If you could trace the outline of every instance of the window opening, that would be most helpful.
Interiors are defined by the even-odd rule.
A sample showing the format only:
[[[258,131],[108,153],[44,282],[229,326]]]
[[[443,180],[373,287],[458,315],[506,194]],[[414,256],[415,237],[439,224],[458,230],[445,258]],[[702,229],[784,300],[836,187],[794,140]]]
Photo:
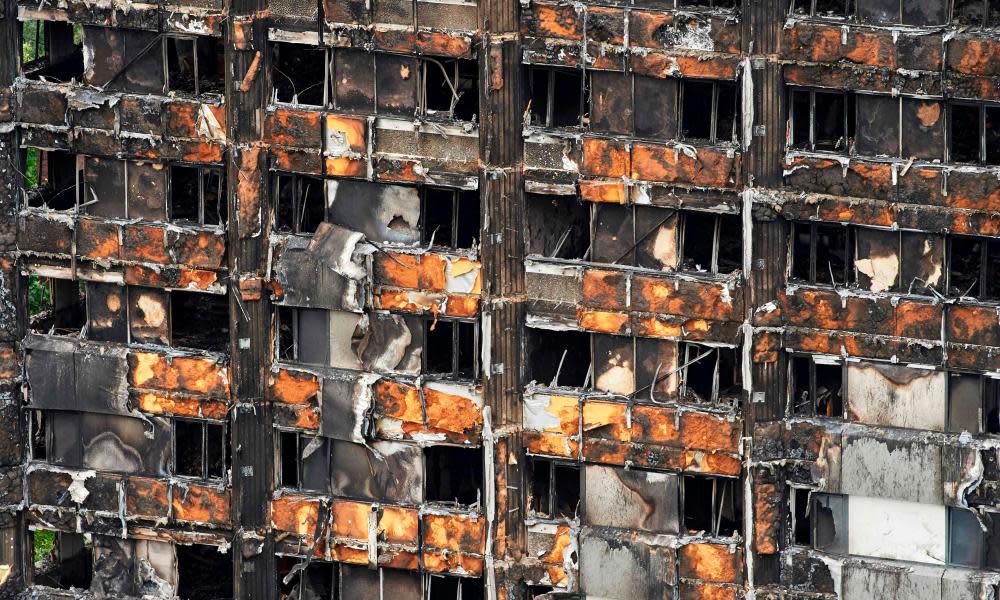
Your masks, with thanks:
[[[163,36],[163,51],[166,57],[164,63],[165,87],[166,91],[198,95],[206,93],[220,93],[224,91],[224,48],[221,39],[209,36],[187,37]]]
[[[471,505],[480,502],[483,476],[483,453],[481,448],[472,448],[438,445],[425,448],[425,497],[428,502],[453,502],[463,505]]]
[[[546,68],[531,66],[529,77],[530,97],[528,114],[532,125],[544,127],[573,127],[583,124],[584,111],[585,89],[583,73],[579,70]]]
[[[742,521],[742,496],[738,480],[729,478],[695,475],[683,475],[681,481],[681,500],[683,508],[685,529],[692,533],[703,531],[708,535],[725,537],[734,535],[739,531]]]
[[[793,356],[791,360],[792,382],[792,403],[791,414],[803,416],[843,417],[843,403],[842,394],[844,374],[842,364],[821,363],[808,356]]]
[[[425,322],[425,348],[424,352],[425,362],[425,369],[427,373],[443,375],[465,379],[474,379],[478,370],[478,329],[476,321],[466,321],[439,319],[430,319]]]
[[[540,517],[553,519],[562,518],[573,519],[578,513],[580,498],[580,469],[578,465],[563,462],[531,457],[530,462],[531,492],[531,510]]]
[[[679,374],[681,399],[691,402],[704,403],[716,403],[720,402],[732,405],[739,399],[739,388],[735,370],[735,351],[731,348],[715,347],[683,342],[678,345],[681,363],[677,370]]]
[[[41,529],[35,529],[32,533],[34,560],[33,580],[35,584],[62,589],[89,589],[93,574],[93,549],[89,535]]]
[[[327,79],[330,54],[326,49],[301,44],[283,43],[275,43],[271,46],[273,81],[272,102],[277,102],[317,106],[326,106],[329,101]]]
[[[225,295],[174,290],[170,292],[170,311],[171,345],[177,347],[187,347],[216,352],[226,352],[229,345],[229,308],[228,299]]]
[[[174,419],[174,473],[177,475],[207,480],[222,479],[226,469],[225,448],[226,442],[224,425],[220,423],[196,420]]]
[[[707,272],[718,274],[730,273],[742,267],[742,229],[739,217],[732,215],[721,215],[692,211],[683,211],[682,216],[681,246],[682,250],[681,264],[683,270]]]
[[[790,140],[792,148],[843,153],[848,152],[848,143],[854,134],[855,100],[853,95],[839,92],[827,92],[791,89],[790,116],[791,131]]]
[[[422,193],[422,206],[421,213],[422,219],[423,243],[440,247],[460,249],[467,249],[475,247],[478,238],[480,225],[480,205],[478,193],[474,192],[439,188],[423,188]]]
[[[79,174],[77,156],[69,152],[29,147],[23,150],[24,185],[27,206],[59,211],[73,210],[77,204]]]
[[[320,178],[291,174],[276,173],[274,177],[274,194],[277,201],[276,218],[276,230],[282,233],[312,234],[326,218],[326,202],[324,181]]]
[[[737,138],[736,126],[738,97],[736,82],[682,80],[680,88],[681,100],[681,137],[685,139],[707,140],[711,143],[722,143],[735,142]]]
[[[190,223],[201,225],[219,225],[225,223],[227,211],[224,170],[217,168],[171,165],[169,173],[169,211],[171,221]]]
[[[586,388],[590,384],[592,367],[590,334],[584,332],[568,331],[555,331],[526,328],[527,363],[531,379],[541,386]]]
[[[422,81],[420,104],[423,115],[433,115],[440,114],[446,117],[466,121],[474,121],[478,112],[478,66],[475,61],[460,59],[442,59],[424,58],[421,65]]]

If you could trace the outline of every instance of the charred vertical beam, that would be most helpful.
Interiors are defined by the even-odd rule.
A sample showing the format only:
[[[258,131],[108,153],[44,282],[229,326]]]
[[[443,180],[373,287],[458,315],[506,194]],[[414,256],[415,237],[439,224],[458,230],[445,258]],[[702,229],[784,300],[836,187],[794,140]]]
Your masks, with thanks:
[[[524,256],[524,201],[521,162],[522,150],[521,127],[521,43],[519,31],[519,3],[513,0],[481,0],[479,4],[479,23],[484,38],[480,55],[480,130],[482,242],[481,251],[484,276],[482,311],[484,333],[490,336],[483,351],[490,359],[484,361],[484,395],[491,412],[497,441],[495,454],[496,484],[495,520],[491,523],[493,544],[490,550],[498,565],[487,576],[487,582],[495,575],[497,594],[502,598],[515,598],[520,584],[514,572],[504,568],[508,559],[523,556],[524,544],[522,497],[519,464],[523,463],[519,434],[521,418],[521,342],[525,311]]]
[[[747,148],[746,173],[750,190],[780,186],[784,144],[784,99],[781,66],[777,60],[783,20],[782,2],[770,0],[765,2],[744,2],[743,47],[749,62],[749,69],[743,74],[752,78],[752,98],[743,100],[752,106],[753,120],[749,129],[751,136]],[[754,308],[774,299],[784,277],[785,241],[781,222],[753,220],[751,240],[752,250],[746,305],[752,318]],[[756,420],[772,420],[780,417],[781,357],[777,364],[752,365],[753,392],[764,393],[763,402],[750,402],[746,422],[749,431]],[[749,190],[751,201],[743,208],[749,209],[756,194]]]
[[[260,111],[265,104],[267,85],[266,53],[265,0],[233,0],[229,5],[226,51],[226,85],[230,151],[228,158],[229,242],[232,390],[234,401],[232,448],[233,454],[234,522],[241,523],[234,542],[235,597],[268,599],[275,597],[273,539],[267,533],[269,497],[273,479],[271,455],[272,442],[270,409],[265,400],[265,373],[269,358],[270,307],[266,295],[254,300],[242,300],[239,282],[263,277],[266,243],[261,215],[267,215],[261,166],[264,153],[260,152]]]
[[[17,0],[0,0],[0,348],[13,351],[11,361],[18,361],[17,345],[24,334],[27,315],[27,296],[23,280],[19,275],[17,256],[17,200],[23,184],[15,126],[15,100],[12,87],[18,73],[21,54],[21,34],[17,14]],[[0,470],[17,472],[25,462],[23,422],[21,412],[21,391],[18,379],[0,379]],[[12,571],[0,592],[22,588],[29,573],[32,557],[24,535],[25,528],[23,512],[0,514],[0,527],[13,527],[19,532],[13,539]],[[11,364],[12,369],[7,372],[17,371],[18,364]],[[11,480],[21,480],[18,475]]]

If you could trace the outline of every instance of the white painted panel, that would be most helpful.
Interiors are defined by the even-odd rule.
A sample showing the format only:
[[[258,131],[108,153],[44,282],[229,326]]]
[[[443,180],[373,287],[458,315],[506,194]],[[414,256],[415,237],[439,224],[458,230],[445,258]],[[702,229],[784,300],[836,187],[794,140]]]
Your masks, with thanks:
[[[947,399],[947,377],[944,371],[923,371],[897,365],[869,364],[861,363],[848,365],[847,386],[848,415],[851,420],[867,424],[944,431],[946,423]]]
[[[849,538],[849,554],[936,564],[943,564],[946,557],[946,506],[935,505],[850,495],[848,504]]]

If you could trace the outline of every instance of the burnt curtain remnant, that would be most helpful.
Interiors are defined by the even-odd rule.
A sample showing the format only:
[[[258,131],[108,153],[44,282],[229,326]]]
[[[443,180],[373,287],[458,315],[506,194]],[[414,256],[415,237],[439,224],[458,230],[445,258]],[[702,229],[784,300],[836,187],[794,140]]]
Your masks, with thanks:
[[[986,600],[1000,595],[1000,2],[993,0],[184,0],[0,0],[0,598],[351,600]]]

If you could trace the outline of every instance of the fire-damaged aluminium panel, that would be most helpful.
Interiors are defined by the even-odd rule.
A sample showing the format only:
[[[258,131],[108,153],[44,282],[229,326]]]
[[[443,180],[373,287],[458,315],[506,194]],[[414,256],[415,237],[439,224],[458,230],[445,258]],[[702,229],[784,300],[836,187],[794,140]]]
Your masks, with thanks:
[[[824,0],[662,0],[640,3],[546,0],[198,1],[161,3],[1,0],[0,32],[0,597],[504,600],[740,600],[989,599],[1000,594],[1000,116],[1000,4],[991,0],[831,2]]]

